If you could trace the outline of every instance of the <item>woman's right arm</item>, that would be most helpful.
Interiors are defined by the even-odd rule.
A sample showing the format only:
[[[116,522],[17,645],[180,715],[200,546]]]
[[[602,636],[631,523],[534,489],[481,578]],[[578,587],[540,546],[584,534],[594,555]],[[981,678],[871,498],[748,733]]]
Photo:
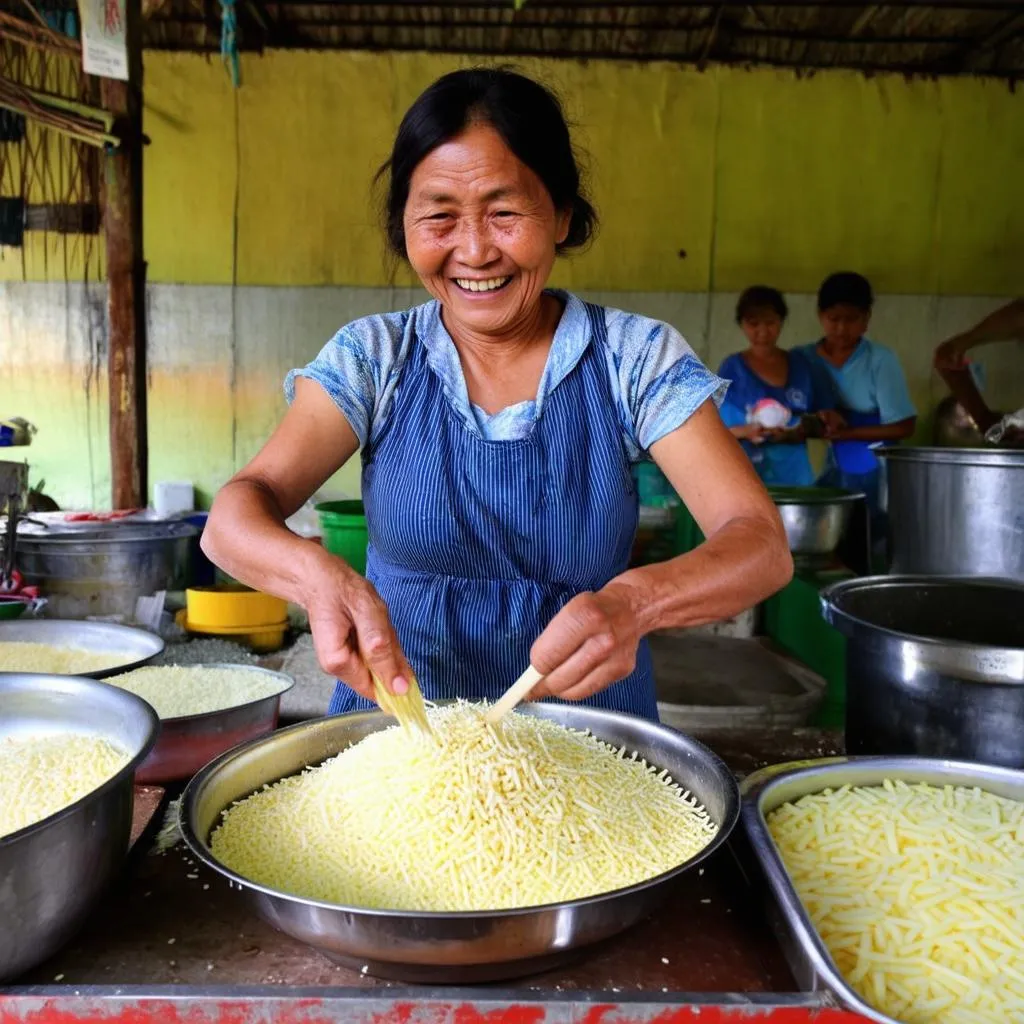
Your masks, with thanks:
[[[202,540],[203,551],[220,567],[239,581],[302,606],[308,613],[320,665],[366,697],[373,698],[373,687],[366,663],[397,693],[405,692],[410,672],[384,605],[373,586],[340,559],[290,531],[285,522],[314,492],[356,453],[360,444],[347,419],[318,383],[301,378],[296,381],[295,398],[279,427],[256,457],[217,494]]]

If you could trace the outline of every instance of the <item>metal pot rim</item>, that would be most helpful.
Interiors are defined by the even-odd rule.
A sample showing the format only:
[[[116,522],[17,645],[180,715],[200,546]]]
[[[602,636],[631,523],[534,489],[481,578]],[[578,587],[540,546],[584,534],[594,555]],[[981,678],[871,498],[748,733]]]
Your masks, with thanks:
[[[836,488],[817,488],[811,487],[805,488],[773,487],[769,486],[767,490],[773,503],[778,506],[797,506],[816,507],[851,504],[864,500],[866,496],[863,492],[852,491]],[[801,495],[795,492],[806,490],[807,494]],[[820,491],[820,495],[814,495],[814,491]]]
[[[875,453],[878,457],[889,461],[913,463],[967,465],[987,466],[1024,469],[1024,451],[1017,449],[985,448],[922,447],[904,447],[894,446],[876,449]]]
[[[196,665],[161,665],[155,666],[147,664],[140,665],[126,672],[117,675],[127,675],[137,671],[156,670],[163,668],[209,669],[234,671],[240,670],[260,673],[277,678],[286,684],[280,691],[242,703],[198,714],[179,716],[159,719],[162,725],[199,723],[229,713],[252,707],[268,700],[279,699],[296,685],[295,679],[288,674],[256,665],[229,663],[204,663]],[[113,681],[118,676],[106,677]]]
[[[719,823],[718,832],[706,846],[691,858],[661,874],[634,885],[565,902],[504,909],[448,912],[382,909],[340,904],[298,896],[263,885],[236,873],[212,855],[206,839],[199,838],[192,827],[191,811],[206,781],[231,760],[276,737],[312,728],[324,718],[303,722],[244,743],[224,753],[200,770],[185,787],[179,804],[178,823],[186,845],[206,866],[218,872],[240,888],[260,893],[271,898],[302,906],[367,917],[399,919],[412,917],[435,921],[480,920],[520,917],[540,912],[594,905],[643,891],[666,882],[697,865],[725,844],[739,820],[740,814],[739,788],[731,772],[714,752],[692,737],[686,736],[687,740],[705,752],[712,764],[716,763],[732,782],[734,799],[725,820]],[[345,715],[327,717],[345,718],[354,715],[390,718],[383,711],[352,711]],[[614,712],[587,707],[585,711],[604,719],[623,717]],[[667,732],[679,732],[652,721],[651,726]],[[535,713],[535,706],[529,706],[526,713]]]
[[[835,601],[845,594],[856,590],[885,587],[894,588],[909,585],[949,586],[954,585],[982,586],[1024,594],[1024,584],[1006,578],[946,575],[938,576],[915,574],[858,577],[833,583],[821,592],[820,598],[826,619],[834,625],[837,619],[895,639],[925,646],[950,648],[963,652],[987,652],[998,656],[1013,657],[1024,655],[1024,642],[1017,648],[921,636],[881,626],[853,614],[838,606]]]
[[[17,540],[18,548],[35,543],[49,546],[62,546],[81,545],[95,546],[139,544],[149,544],[190,539],[198,535],[200,531],[195,525],[184,522],[123,524],[113,528],[104,529],[96,524],[81,524],[79,528],[26,528],[19,526]]]
[[[20,673],[10,675],[27,676],[40,680],[59,681],[79,686],[86,691],[98,686],[108,691],[116,691],[119,699],[123,699],[130,704],[135,704],[137,710],[141,710],[150,721],[150,728],[147,740],[131,758],[125,766],[109,779],[77,800],[40,820],[5,836],[0,836],[0,850],[22,840],[27,839],[78,812],[84,805],[101,797],[122,783],[127,775],[132,774],[153,749],[159,737],[161,725],[160,720],[151,706],[141,698],[129,692],[94,678],[75,676],[56,676],[44,673]]]

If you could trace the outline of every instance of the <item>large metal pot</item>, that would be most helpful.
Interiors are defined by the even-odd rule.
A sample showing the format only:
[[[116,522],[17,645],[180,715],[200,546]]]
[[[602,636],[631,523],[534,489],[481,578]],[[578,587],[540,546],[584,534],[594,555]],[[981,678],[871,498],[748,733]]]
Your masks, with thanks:
[[[121,866],[128,849],[132,819],[134,771],[152,747],[160,725],[150,706],[132,694],[90,679],[26,674],[0,674],[0,739],[40,732],[64,731],[100,736],[129,753],[130,761],[117,775],[83,798],[39,822],[0,839],[0,981],[15,977],[53,955],[81,926]]]
[[[834,585],[821,593],[825,618],[846,636],[847,713],[845,742],[849,754],[911,755],[972,761],[1024,769],[1024,587],[1009,581],[932,577],[885,576],[854,579]]]
[[[823,565],[829,562],[836,551],[850,522],[855,506],[864,501],[864,495],[835,488],[815,487],[769,487],[769,493],[780,514],[794,561],[803,566]]]
[[[17,564],[27,583],[39,586],[48,603],[44,614],[57,618],[70,619],[117,615],[133,618],[137,599],[164,590],[179,589],[187,585],[190,560],[190,541],[198,532],[192,524],[175,521],[153,521],[40,527],[22,523],[17,540]]]
[[[955,575],[999,577],[1024,581],[1024,451],[990,449],[892,448],[878,451],[887,465],[891,569],[900,574]]]
[[[393,720],[379,711],[349,714],[303,723],[229,752],[202,770],[188,785],[181,802],[181,825],[186,842],[200,859],[233,882],[271,925],[339,962],[379,977],[426,983],[490,981],[528,975],[555,965],[581,948],[615,935],[648,916],[663,902],[665,886],[723,846],[739,815],[738,786],[726,766],[710,751],[684,734],[635,717],[571,705],[533,704],[525,712],[590,731],[599,738],[640,753],[649,763],[665,769],[703,804],[720,829],[710,844],[691,860],[643,884],[576,901],[531,908],[485,912],[447,913],[371,910],[304,899],[257,884],[234,873],[213,856],[207,842],[224,809],[266,785],[321,762],[376,731],[393,724]]]

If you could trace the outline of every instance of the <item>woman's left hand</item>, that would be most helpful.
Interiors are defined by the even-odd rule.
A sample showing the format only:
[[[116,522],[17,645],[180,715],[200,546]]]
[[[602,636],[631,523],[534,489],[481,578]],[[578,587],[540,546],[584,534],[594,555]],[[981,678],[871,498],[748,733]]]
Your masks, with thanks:
[[[613,581],[599,591],[577,595],[555,616],[532,647],[531,662],[545,677],[531,693],[532,700],[553,696],[572,701],[582,700],[629,676],[635,667],[637,649],[642,635],[640,620],[641,595],[638,589],[627,584]]]

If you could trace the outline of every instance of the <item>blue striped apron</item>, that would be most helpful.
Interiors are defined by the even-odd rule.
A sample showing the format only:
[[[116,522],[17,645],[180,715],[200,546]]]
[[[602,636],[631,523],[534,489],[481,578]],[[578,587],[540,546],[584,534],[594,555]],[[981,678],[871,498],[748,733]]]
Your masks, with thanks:
[[[413,345],[396,392],[388,423],[363,454],[363,494],[369,530],[367,574],[387,606],[402,647],[428,699],[497,699],[530,663],[530,647],[557,612],[577,593],[598,590],[626,569],[637,526],[637,499],[604,358],[606,331],[603,308],[587,306],[592,338],[577,364],[548,397],[527,438],[491,442],[467,425],[445,396],[442,383],[427,363],[427,350],[420,340]],[[643,641],[633,674],[583,703],[658,720],[651,657]],[[339,681],[328,710],[331,715],[374,706]]]

